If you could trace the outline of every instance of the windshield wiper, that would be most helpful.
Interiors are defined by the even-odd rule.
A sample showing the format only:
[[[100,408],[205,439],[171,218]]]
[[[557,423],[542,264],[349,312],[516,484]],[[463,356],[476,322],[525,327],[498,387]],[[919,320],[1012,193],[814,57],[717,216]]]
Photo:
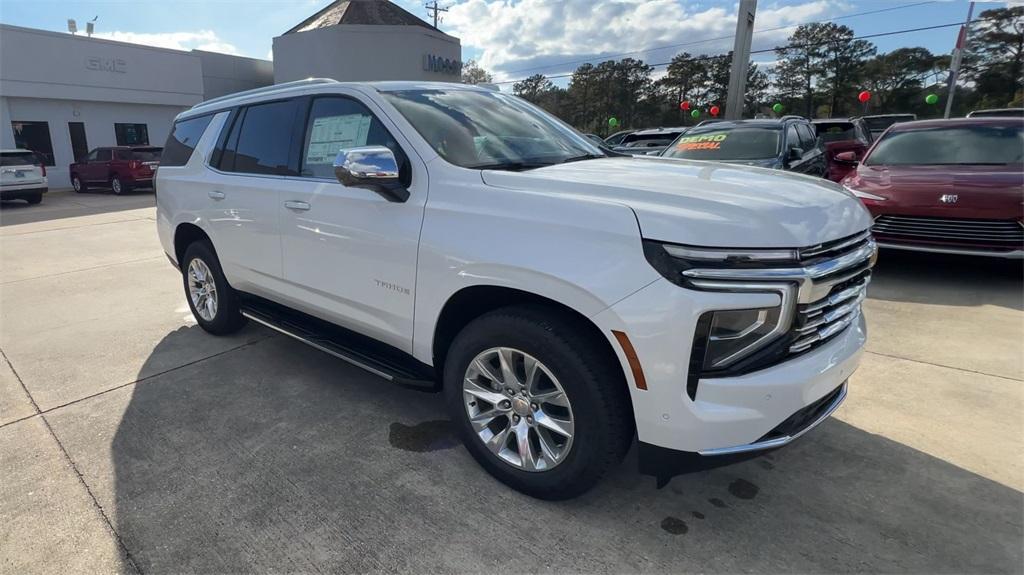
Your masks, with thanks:
[[[594,154],[590,153],[572,157],[562,160],[556,163],[567,163],[587,160],[604,158],[608,157],[604,155]]]

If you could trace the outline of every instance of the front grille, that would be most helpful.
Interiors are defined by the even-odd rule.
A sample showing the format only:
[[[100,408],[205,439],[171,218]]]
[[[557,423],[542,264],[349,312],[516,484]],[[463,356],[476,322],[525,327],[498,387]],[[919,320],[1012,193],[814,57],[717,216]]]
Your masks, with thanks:
[[[920,242],[953,243],[967,245],[979,245],[992,248],[1019,249],[1024,245],[1024,228],[1019,221],[1011,220],[956,219],[910,216],[884,215],[877,218],[872,229],[877,236],[908,242]]]
[[[867,285],[870,281],[870,270],[865,270],[855,277],[834,286],[826,296],[814,302],[797,306],[796,312],[790,337],[789,354],[803,353],[820,345],[839,334],[859,317],[861,304],[866,296]]]

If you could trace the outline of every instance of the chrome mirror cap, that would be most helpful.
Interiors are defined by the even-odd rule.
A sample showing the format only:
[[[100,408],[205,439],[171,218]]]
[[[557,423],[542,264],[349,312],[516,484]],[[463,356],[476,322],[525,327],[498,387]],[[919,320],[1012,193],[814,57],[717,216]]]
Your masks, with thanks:
[[[343,186],[364,188],[376,192],[390,201],[404,202],[410,195],[401,182],[399,172],[398,162],[392,150],[383,146],[363,146],[339,150],[333,165],[336,178]]]

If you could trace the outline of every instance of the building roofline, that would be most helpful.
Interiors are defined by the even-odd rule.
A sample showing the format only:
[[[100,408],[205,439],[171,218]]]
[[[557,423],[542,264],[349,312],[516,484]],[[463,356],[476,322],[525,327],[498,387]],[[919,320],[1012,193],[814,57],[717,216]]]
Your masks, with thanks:
[[[342,2],[346,2],[351,0],[333,0],[315,13],[283,33],[282,35],[296,33],[302,28],[315,20],[334,7]],[[439,29],[400,6],[389,0],[381,0],[390,4],[399,10],[420,21],[416,26],[423,27],[439,32]],[[342,26],[347,25],[341,23],[325,27]],[[397,26],[409,26],[412,24],[394,24]]]
[[[158,52],[199,57],[193,54],[191,50],[182,50],[170,48],[166,48],[102,38],[92,37],[74,34],[67,32],[60,32],[0,23],[0,30],[6,29],[46,36],[57,37],[79,41],[88,42],[93,42],[121,46],[126,46]]]

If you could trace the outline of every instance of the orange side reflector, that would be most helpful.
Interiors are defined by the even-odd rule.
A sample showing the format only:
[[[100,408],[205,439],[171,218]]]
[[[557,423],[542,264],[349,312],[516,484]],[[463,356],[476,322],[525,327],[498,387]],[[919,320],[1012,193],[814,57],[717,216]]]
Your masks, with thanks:
[[[640,363],[634,348],[631,343],[628,337],[624,332],[612,330],[613,334],[622,348],[626,356],[633,375],[636,387],[641,390],[647,390],[647,386],[644,374]]]

